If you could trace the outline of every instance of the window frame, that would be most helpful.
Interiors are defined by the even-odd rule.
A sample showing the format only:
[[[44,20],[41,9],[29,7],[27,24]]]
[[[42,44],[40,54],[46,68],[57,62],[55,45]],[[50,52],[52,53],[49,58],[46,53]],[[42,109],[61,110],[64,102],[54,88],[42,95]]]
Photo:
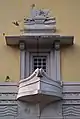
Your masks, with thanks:
[[[45,56],[48,56],[48,64],[47,69],[48,67],[48,73],[47,73],[50,78],[54,80],[60,81],[62,79],[61,76],[62,78],[61,73],[60,56],[60,50],[56,50],[55,48],[53,49],[54,48],[50,49],[40,49],[38,55],[42,55],[41,54]],[[37,56],[37,52],[36,49],[27,49],[22,51],[21,50],[20,57],[20,72],[21,70],[20,75],[21,73],[20,77],[21,75],[20,79],[23,79],[29,77],[32,73],[32,67],[31,62],[32,64],[31,58],[33,53],[35,55],[36,54]]]
[[[29,68],[30,70],[29,71],[31,75],[33,71],[33,63],[32,65],[33,61],[33,57],[36,56],[44,56],[45,58],[45,55],[47,59],[46,62],[46,72],[49,76],[50,64],[49,66],[50,60],[50,53],[48,52],[41,52],[37,54],[37,52],[30,52],[30,58],[29,62],[30,60],[29,64]]]

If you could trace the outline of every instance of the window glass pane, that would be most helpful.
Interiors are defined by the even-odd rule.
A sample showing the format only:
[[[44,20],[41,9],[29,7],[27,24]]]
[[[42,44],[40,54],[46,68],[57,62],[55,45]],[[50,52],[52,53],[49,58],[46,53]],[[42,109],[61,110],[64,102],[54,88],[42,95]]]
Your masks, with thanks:
[[[47,57],[45,56],[33,56],[33,70],[37,69],[38,68],[43,68],[45,72],[46,70],[46,63]]]

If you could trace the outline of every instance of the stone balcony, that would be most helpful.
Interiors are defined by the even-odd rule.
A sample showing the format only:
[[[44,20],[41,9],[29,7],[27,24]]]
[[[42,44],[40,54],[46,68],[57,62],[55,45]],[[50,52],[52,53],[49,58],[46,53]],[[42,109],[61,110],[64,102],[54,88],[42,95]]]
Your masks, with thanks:
[[[27,78],[20,81],[19,84],[19,88],[17,98],[18,100],[23,101],[37,103],[49,103],[53,101],[56,101],[62,99],[62,89],[61,82],[50,79],[44,71],[43,69],[36,69],[33,73],[32,75]]]

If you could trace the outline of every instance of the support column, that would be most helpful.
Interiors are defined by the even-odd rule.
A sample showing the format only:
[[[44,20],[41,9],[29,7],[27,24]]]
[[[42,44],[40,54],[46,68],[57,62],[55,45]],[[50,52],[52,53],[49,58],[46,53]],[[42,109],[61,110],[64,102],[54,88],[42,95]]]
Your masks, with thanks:
[[[26,74],[26,54],[25,43],[24,42],[20,42],[19,46],[20,48],[20,79],[24,79]]]
[[[54,68],[54,73],[55,77],[54,75],[55,79],[55,80],[60,81],[61,79],[60,64],[60,42],[59,41],[55,41],[54,48],[54,64],[55,68],[54,66],[55,70]]]
[[[30,63],[29,53],[30,52],[26,50],[26,77],[28,77],[30,73],[30,66],[28,65],[30,65],[29,61]]]
[[[54,81],[55,79],[55,61],[54,54],[54,50],[52,49],[50,53],[50,70],[49,74],[50,72],[50,76]]]

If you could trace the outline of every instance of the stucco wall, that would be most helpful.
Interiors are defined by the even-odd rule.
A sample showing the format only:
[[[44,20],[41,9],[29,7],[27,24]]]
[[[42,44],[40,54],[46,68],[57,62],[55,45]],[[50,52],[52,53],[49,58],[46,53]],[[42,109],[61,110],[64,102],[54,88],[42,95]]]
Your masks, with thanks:
[[[80,0],[48,0],[50,1],[42,0],[5,0],[1,0],[0,3],[0,80],[3,81],[4,81],[6,76],[8,75],[10,76],[12,81],[19,80],[19,50],[12,48],[6,46],[4,38],[2,34],[3,34],[3,32],[7,35],[21,34],[20,33],[19,31],[21,27],[22,29],[23,23],[22,25],[23,18],[24,16],[28,16],[31,4],[35,3],[38,8],[41,8],[50,9],[53,17],[53,15],[56,17],[57,21],[57,33],[65,35],[74,35],[75,37],[75,44],[74,46],[70,48],[66,48],[65,50],[62,50],[61,57],[61,61],[62,77],[64,81],[80,81],[79,76],[80,78],[80,72],[79,74],[80,66],[80,32],[79,34],[80,28],[80,12]],[[15,27],[11,22],[15,20],[21,20],[20,25],[19,27]]]

